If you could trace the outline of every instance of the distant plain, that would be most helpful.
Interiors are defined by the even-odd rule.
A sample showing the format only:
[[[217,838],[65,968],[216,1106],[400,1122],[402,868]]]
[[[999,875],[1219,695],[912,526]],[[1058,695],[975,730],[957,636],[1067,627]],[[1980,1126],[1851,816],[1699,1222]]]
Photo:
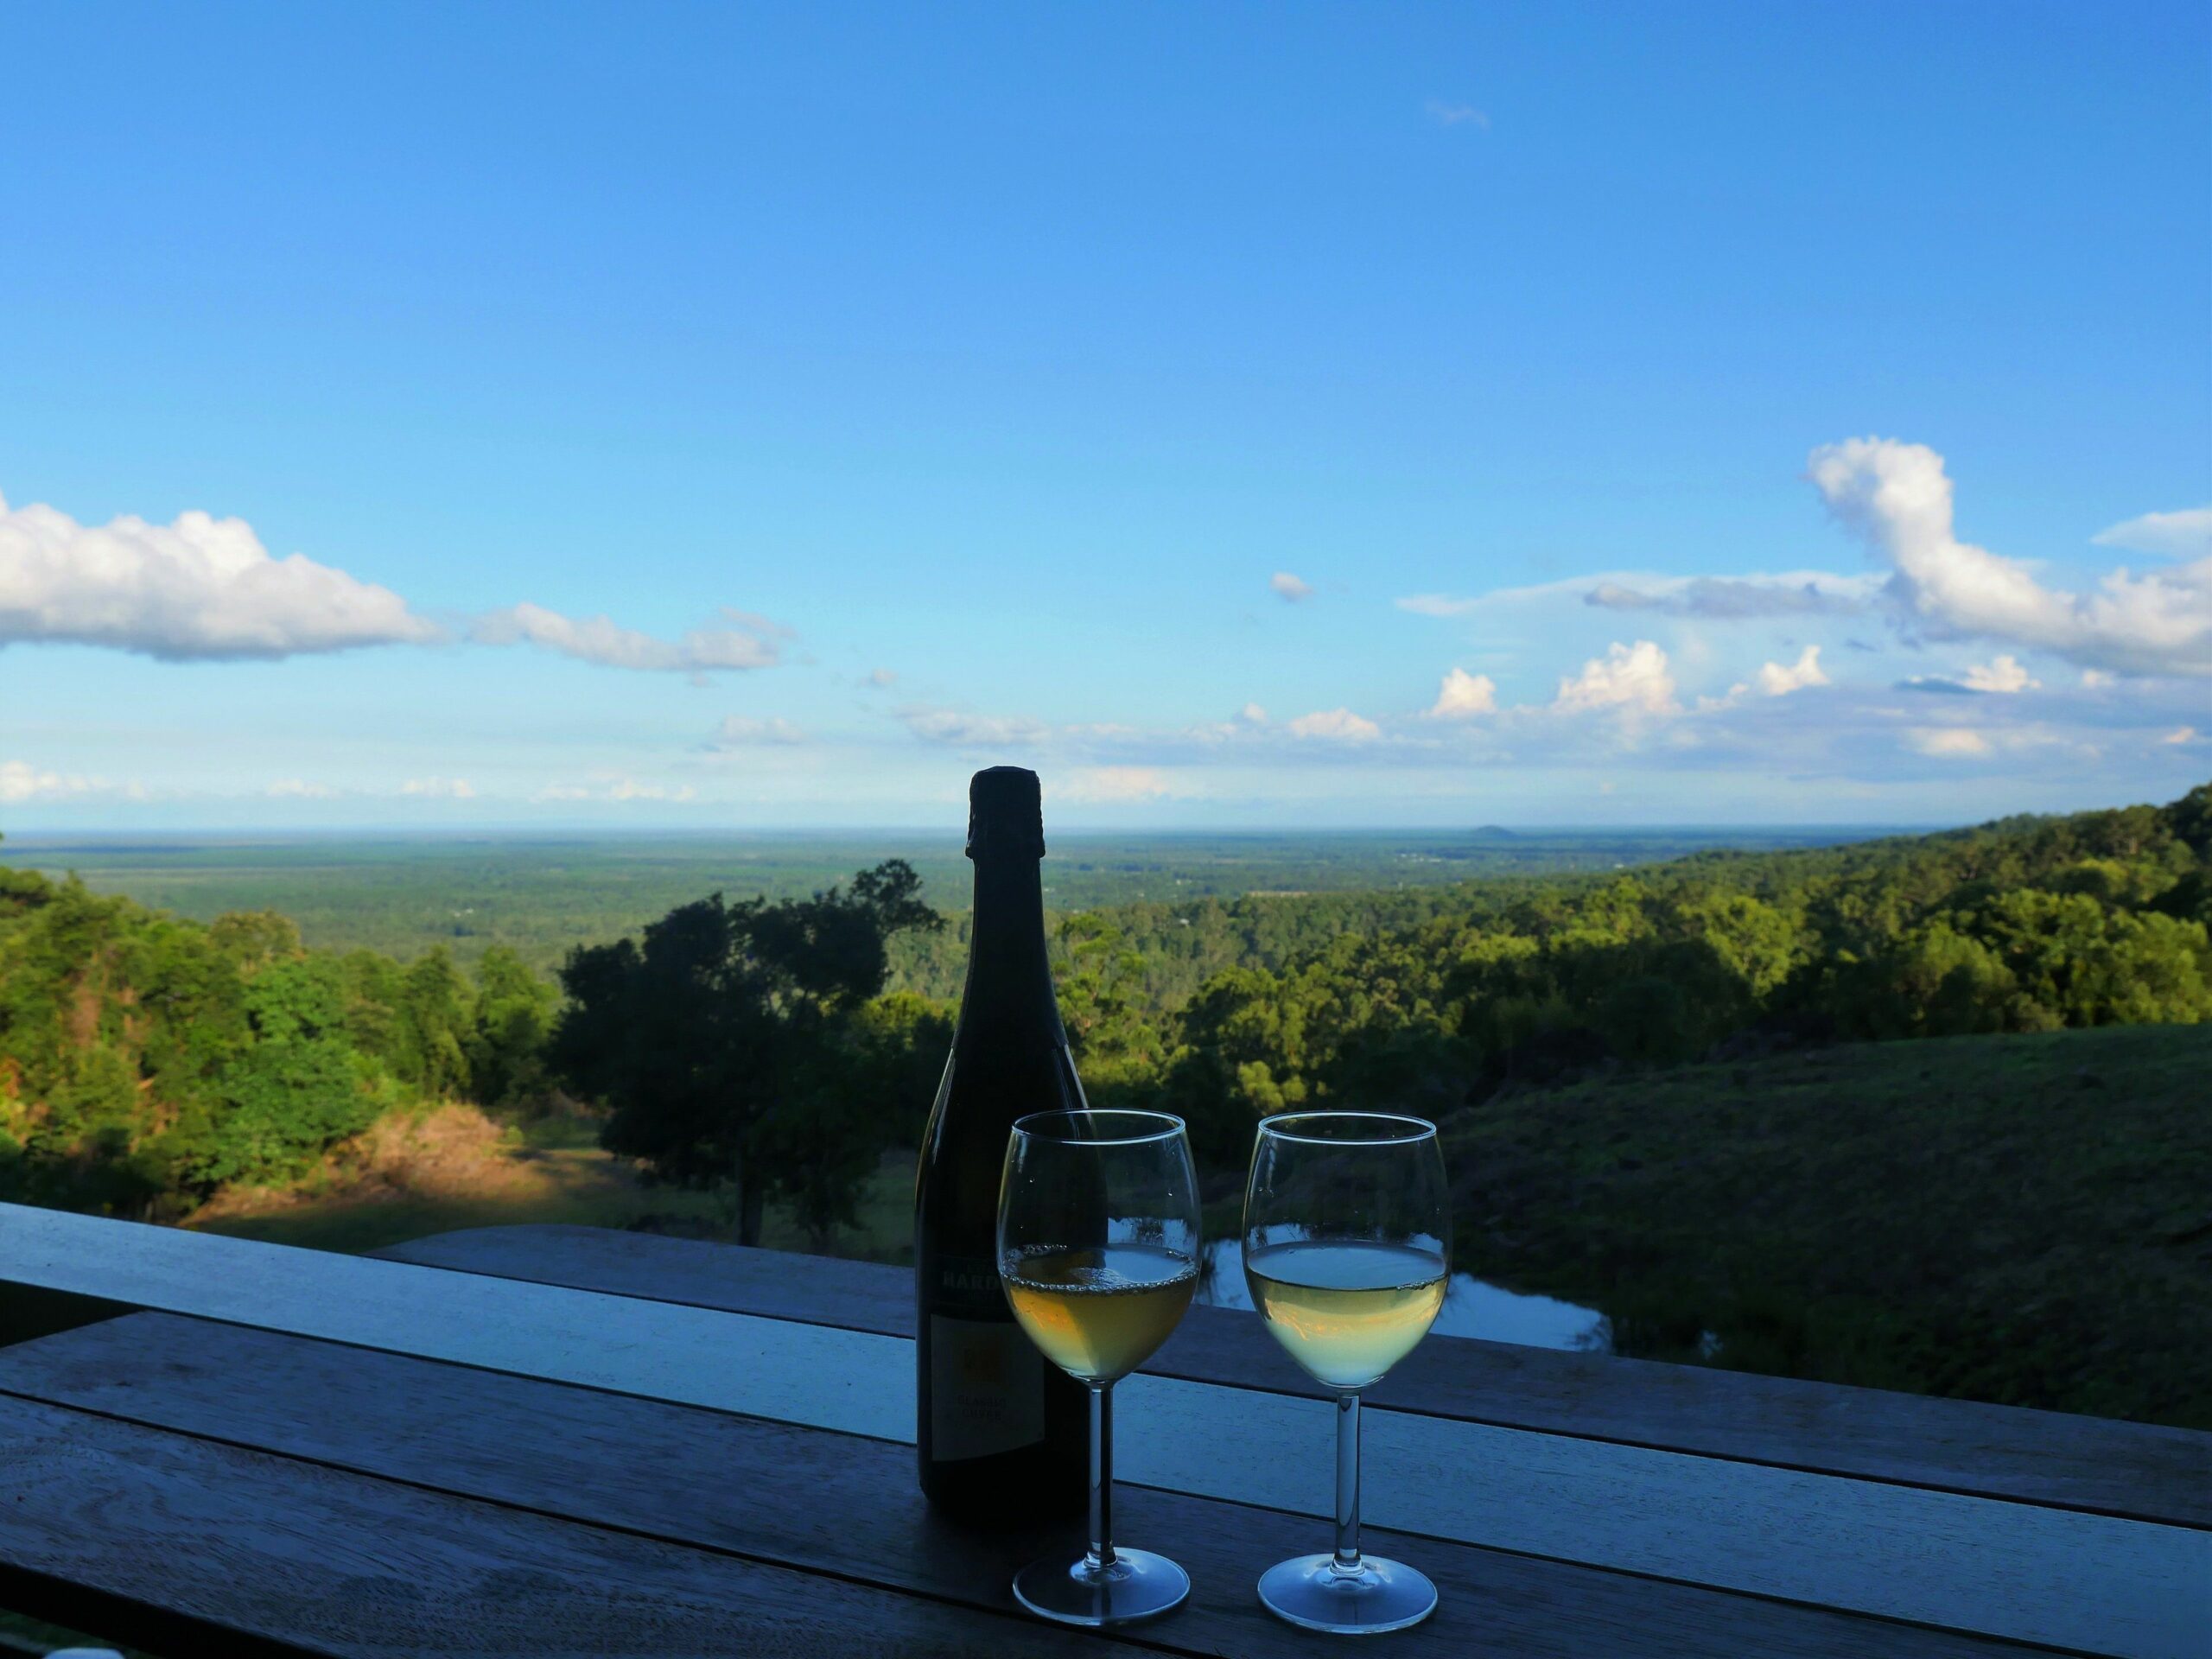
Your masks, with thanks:
[[[509,944],[541,971],[550,971],[573,945],[620,938],[682,903],[719,890],[731,896],[801,896],[891,856],[909,859],[924,878],[925,899],[946,912],[968,908],[969,870],[957,835],[902,830],[821,833],[391,836],[234,832],[148,836],[12,834],[0,846],[0,863],[60,876],[74,871],[90,886],[203,922],[231,910],[277,909],[294,919],[311,948],[370,948],[407,959],[442,944],[466,966],[494,942]],[[1783,830],[1690,828],[1306,833],[1051,835],[1044,875],[1047,908],[1061,913],[1134,903],[1445,887],[1475,879],[1608,870],[1722,849],[1764,851],[1827,845],[1897,833],[1894,829],[1841,826]]]

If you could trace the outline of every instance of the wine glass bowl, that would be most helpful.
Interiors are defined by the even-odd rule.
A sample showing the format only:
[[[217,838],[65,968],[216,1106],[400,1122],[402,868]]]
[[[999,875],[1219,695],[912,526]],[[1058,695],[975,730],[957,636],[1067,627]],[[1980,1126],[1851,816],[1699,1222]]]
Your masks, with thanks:
[[[1426,1618],[1437,1604],[1433,1585],[1413,1567],[1362,1555],[1358,1548],[1359,1392],[1377,1382],[1426,1336],[1443,1303],[1450,1272],[1450,1202],[1436,1128],[1424,1119],[1380,1113],[1328,1111],[1286,1114],[1262,1120],[1258,1128],[1245,1200],[1243,1248],[1251,1300],[1273,1335],[1302,1369],[1338,1397],[1338,1545],[1333,1552],[1282,1561],[1261,1578],[1259,1598],[1276,1615],[1306,1628],[1349,1633],[1400,1629]]]
[[[1197,1287],[1200,1249],[1197,1183],[1181,1120],[1166,1114],[1109,1109],[1039,1113],[1017,1121],[1009,1137],[1001,1192],[997,1243],[1000,1274],[1017,1323],[1047,1359],[1089,1388],[1091,1407],[1091,1546],[1082,1558],[1040,1560],[1016,1574],[1014,1594],[1030,1611],[1058,1622],[1091,1626],[1125,1624],[1167,1611],[1188,1596],[1189,1578],[1175,1562],[1149,1552],[1116,1548],[1110,1539],[1111,1385],[1151,1357],[1184,1315]]]

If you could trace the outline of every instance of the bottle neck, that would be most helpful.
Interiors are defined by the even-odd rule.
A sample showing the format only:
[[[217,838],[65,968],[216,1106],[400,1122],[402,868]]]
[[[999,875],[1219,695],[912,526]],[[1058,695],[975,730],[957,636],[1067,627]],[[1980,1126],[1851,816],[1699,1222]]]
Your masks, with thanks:
[[[1039,858],[1017,854],[976,857],[969,973],[961,1017],[962,1030],[1046,1026],[1055,1043],[1063,1041],[1046,942]]]

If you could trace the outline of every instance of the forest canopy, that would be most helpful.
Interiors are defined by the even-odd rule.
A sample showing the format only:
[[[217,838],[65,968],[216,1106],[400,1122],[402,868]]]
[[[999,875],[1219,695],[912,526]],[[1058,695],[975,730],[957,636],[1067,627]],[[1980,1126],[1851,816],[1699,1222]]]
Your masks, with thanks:
[[[1443,888],[1122,906],[1052,919],[1065,1024],[1094,1098],[1164,1104],[1187,1116],[1202,1158],[1220,1166],[1240,1159],[1255,1116],[1301,1103],[1337,1099],[1446,1113],[1509,1085],[1799,1045],[2212,1020],[2212,785],[2173,802],[1808,851],[1701,855],[1625,874],[1483,880]],[[179,1216],[227,1185],[283,1185],[381,1115],[455,1099],[506,1108],[543,1098],[557,1082],[612,1111],[607,1145],[672,1180],[719,1181],[785,1193],[822,1229],[844,1215],[876,1149],[917,1137],[945,1040],[965,918],[938,931],[902,866],[887,865],[808,900],[702,902],[673,912],[635,944],[582,947],[569,960],[567,1001],[511,950],[493,946],[467,976],[440,949],[404,963],[373,951],[311,951],[286,917],[263,910],[200,925],[32,874],[0,872],[0,1197],[135,1215]],[[686,993],[731,1001],[731,1046],[700,1074],[725,1081],[671,1112],[622,1067],[626,986],[681,924],[708,938]],[[761,1046],[763,1008],[805,1038]],[[740,1118],[749,1176],[728,1152]],[[747,1043],[766,1058],[741,1078]],[[773,1110],[779,1090],[806,1109]]]

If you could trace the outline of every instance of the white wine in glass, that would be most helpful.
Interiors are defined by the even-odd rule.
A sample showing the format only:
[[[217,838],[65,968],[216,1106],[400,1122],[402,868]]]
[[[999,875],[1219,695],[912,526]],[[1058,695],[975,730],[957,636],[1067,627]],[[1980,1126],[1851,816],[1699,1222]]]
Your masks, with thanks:
[[[1367,1241],[1307,1241],[1263,1247],[1245,1262],[1252,1298],[1272,1334],[1316,1380],[1334,1389],[1359,1390],[1375,1384],[1426,1336],[1444,1300],[1449,1272],[1443,1256],[1408,1246]]]
[[[1189,1255],[1148,1244],[1116,1244],[1090,1249],[1040,1249],[1015,1256],[1004,1266],[1002,1281],[1018,1323],[1048,1360],[1085,1383],[1118,1381],[1157,1351],[1183,1317],[1197,1287],[1197,1266]]]
[[[1404,1628],[1429,1616],[1437,1594],[1427,1577],[1402,1563],[1362,1554],[1359,1547],[1359,1397],[1425,1338],[1444,1300],[1450,1269],[1450,1203],[1435,1127],[1421,1118],[1360,1112],[1310,1112],[1270,1116],[1259,1125],[1244,1206],[1243,1260],[1251,1300],[1271,1332],[1300,1366],[1338,1397],[1337,1540],[1334,1551],[1287,1560],[1263,1573],[1258,1586],[1262,1604],[1289,1623],[1326,1632],[1365,1633]]]
[[[1028,1610],[1055,1622],[1095,1627],[1123,1625],[1168,1611],[1188,1597],[1189,1579],[1179,1565],[1159,1554],[1116,1547],[1111,1540],[1112,1384],[1149,1358],[1183,1317],[1197,1286],[1200,1238],[1197,1184],[1181,1119],[1164,1114],[1109,1109],[1039,1113],[1017,1121],[1008,1139],[997,1221],[1000,1275],[1016,1322],[1048,1360],[1088,1388],[1090,1404],[1090,1544],[1082,1557],[1038,1560],[1015,1575],[1013,1594]]]

